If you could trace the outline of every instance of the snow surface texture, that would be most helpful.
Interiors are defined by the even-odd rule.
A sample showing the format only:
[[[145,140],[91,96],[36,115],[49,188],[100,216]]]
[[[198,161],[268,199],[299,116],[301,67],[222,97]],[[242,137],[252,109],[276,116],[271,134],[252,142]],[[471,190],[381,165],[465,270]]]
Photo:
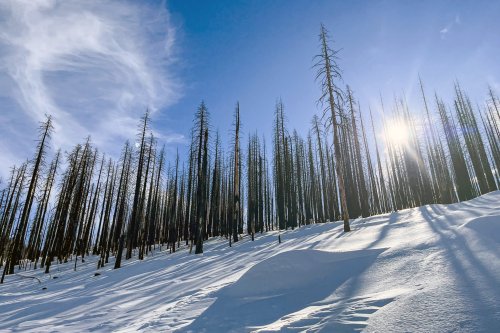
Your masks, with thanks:
[[[450,205],[431,205],[353,221],[351,233],[344,233],[340,222],[313,225],[282,233],[282,244],[278,244],[276,232],[257,236],[253,243],[247,237],[230,248],[224,239],[207,241],[204,255],[189,254],[185,248],[172,255],[164,248],[142,261],[134,260],[124,261],[121,269],[113,271],[113,260],[94,277],[97,258],[90,257],[73,271],[74,263],[54,264],[50,275],[44,275],[42,271],[24,271],[6,278],[6,283],[0,286],[0,332],[157,332],[244,332],[295,331],[354,332],[500,332],[500,191],[467,202]],[[26,276],[36,276],[39,281]]]

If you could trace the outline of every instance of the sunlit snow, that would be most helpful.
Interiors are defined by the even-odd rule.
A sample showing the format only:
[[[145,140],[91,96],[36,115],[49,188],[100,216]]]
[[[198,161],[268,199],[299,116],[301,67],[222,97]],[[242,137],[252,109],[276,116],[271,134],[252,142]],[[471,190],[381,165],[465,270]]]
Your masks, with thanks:
[[[77,271],[73,271],[73,263],[54,265],[50,275],[28,270],[6,277],[6,283],[0,286],[0,331],[5,332],[167,332],[177,330],[181,332],[310,331],[339,332],[497,332],[500,325],[500,190],[467,202],[449,205],[431,205],[353,221],[351,233],[344,233],[340,222],[313,225],[282,233],[282,244],[278,244],[276,232],[258,235],[253,243],[248,237],[230,247],[224,238],[207,241],[204,255],[189,254],[185,247],[173,255],[166,248],[158,249],[144,261],[124,261],[122,269],[112,270],[114,258],[96,275],[96,258],[88,258],[84,263],[78,262]]]

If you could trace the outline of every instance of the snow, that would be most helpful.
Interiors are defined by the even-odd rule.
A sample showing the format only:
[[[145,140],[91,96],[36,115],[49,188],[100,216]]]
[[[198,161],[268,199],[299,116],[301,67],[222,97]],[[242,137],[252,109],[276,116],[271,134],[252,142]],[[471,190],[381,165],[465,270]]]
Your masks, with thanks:
[[[282,243],[278,244],[276,232],[258,235],[253,243],[248,237],[230,247],[225,239],[213,239],[206,243],[204,255],[189,254],[186,247],[171,255],[164,247],[142,261],[136,260],[124,261],[121,269],[113,270],[113,258],[95,277],[97,258],[89,257],[84,263],[78,262],[77,271],[73,271],[73,263],[53,265],[49,276],[40,271],[27,270],[8,277],[0,288],[0,332],[171,332],[270,332],[274,331],[375,332],[500,332],[500,191],[466,202],[450,205],[431,205],[353,221],[351,233],[344,233],[340,222],[313,225],[282,233]]]

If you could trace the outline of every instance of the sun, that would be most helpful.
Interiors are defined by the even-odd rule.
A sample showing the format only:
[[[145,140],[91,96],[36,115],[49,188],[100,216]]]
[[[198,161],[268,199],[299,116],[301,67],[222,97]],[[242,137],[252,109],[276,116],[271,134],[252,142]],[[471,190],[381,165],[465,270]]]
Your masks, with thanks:
[[[409,127],[402,121],[398,120],[392,120],[387,123],[386,132],[386,140],[393,145],[402,146],[407,145],[409,141],[410,131]]]

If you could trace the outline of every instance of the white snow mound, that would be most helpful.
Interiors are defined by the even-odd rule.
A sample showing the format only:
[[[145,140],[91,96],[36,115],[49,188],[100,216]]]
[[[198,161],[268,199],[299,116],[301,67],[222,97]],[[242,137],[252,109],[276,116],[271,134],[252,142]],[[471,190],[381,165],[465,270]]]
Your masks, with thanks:
[[[142,261],[135,259],[123,262],[122,269],[112,270],[114,258],[96,275],[97,258],[89,257],[74,270],[74,262],[52,265],[50,276],[41,270],[17,271],[0,286],[0,332],[269,332],[273,331],[302,332],[500,332],[500,190],[466,202],[449,205],[431,205],[353,221],[351,233],[344,233],[340,222],[313,225],[281,233],[282,244],[278,244],[276,231],[256,236],[254,243],[247,237],[229,247],[226,239],[214,239],[206,242],[204,255],[189,254],[185,246],[172,255],[163,247]]]

